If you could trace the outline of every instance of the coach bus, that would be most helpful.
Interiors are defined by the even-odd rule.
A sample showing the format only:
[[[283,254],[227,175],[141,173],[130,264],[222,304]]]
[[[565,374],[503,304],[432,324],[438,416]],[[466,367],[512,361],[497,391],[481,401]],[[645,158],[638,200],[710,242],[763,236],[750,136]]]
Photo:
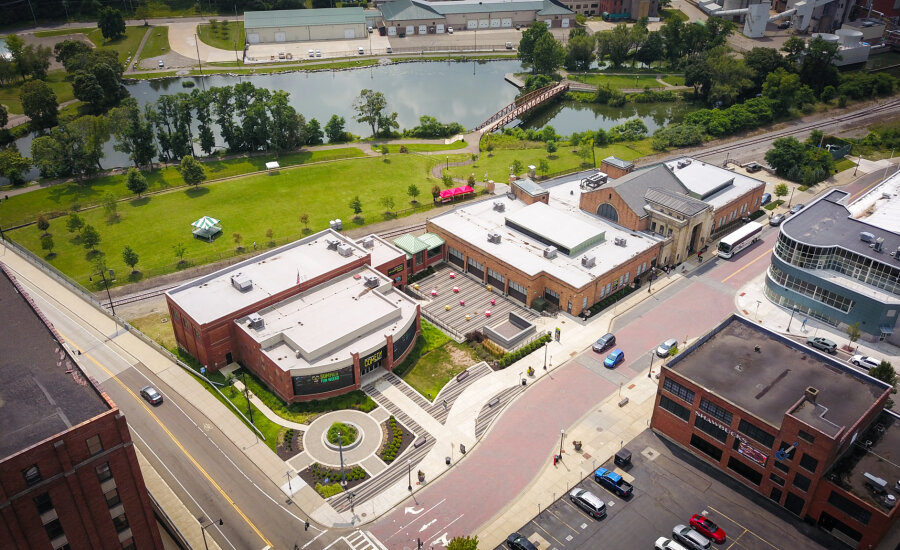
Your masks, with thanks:
[[[718,245],[717,255],[721,258],[730,258],[734,255],[758,240],[759,240],[763,227],[761,224],[754,222],[749,222],[737,230],[722,238]]]

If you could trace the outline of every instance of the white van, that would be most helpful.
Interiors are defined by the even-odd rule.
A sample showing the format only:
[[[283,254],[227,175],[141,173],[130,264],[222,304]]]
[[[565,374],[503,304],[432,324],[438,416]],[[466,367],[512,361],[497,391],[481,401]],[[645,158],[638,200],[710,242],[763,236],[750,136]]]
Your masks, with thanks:
[[[364,55],[364,48],[362,47],[358,47],[358,54],[360,55]]]

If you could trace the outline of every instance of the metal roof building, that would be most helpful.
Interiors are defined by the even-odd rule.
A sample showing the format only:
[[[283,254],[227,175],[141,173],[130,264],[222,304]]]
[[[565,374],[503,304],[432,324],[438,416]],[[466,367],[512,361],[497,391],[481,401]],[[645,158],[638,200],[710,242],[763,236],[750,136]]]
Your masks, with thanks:
[[[244,24],[247,42],[251,44],[307,41],[363,38],[367,36],[365,11],[360,6],[351,8],[335,8],[259,11],[244,12]]]

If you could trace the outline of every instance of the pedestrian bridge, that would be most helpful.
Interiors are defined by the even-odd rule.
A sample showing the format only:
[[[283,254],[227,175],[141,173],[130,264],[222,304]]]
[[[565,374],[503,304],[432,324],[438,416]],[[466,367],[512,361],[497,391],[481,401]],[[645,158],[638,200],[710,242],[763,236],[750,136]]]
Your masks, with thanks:
[[[486,134],[497,130],[526,113],[546,103],[568,91],[570,84],[566,81],[543,87],[518,98],[493,115],[473,130]]]

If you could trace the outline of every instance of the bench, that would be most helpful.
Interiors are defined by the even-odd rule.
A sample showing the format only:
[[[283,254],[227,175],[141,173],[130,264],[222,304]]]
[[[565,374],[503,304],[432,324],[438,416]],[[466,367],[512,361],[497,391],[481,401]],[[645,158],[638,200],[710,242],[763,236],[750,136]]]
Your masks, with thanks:
[[[458,374],[456,378],[457,382],[461,382],[467,378],[470,374],[468,370],[467,370]]]
[[[413,448],[418,448],[426,443],[426,437],[424,436],[420,436],[420,437],[416,439],[413,443]]]
[[[618,406],[621,407],[625,406],[629,402],[629,398],[627,397],[626,397],[619,401]]]
[[[499,397],[495,397],[489,401],[487,405],[491,408],[495,406],[500,403],[500,399]]]

